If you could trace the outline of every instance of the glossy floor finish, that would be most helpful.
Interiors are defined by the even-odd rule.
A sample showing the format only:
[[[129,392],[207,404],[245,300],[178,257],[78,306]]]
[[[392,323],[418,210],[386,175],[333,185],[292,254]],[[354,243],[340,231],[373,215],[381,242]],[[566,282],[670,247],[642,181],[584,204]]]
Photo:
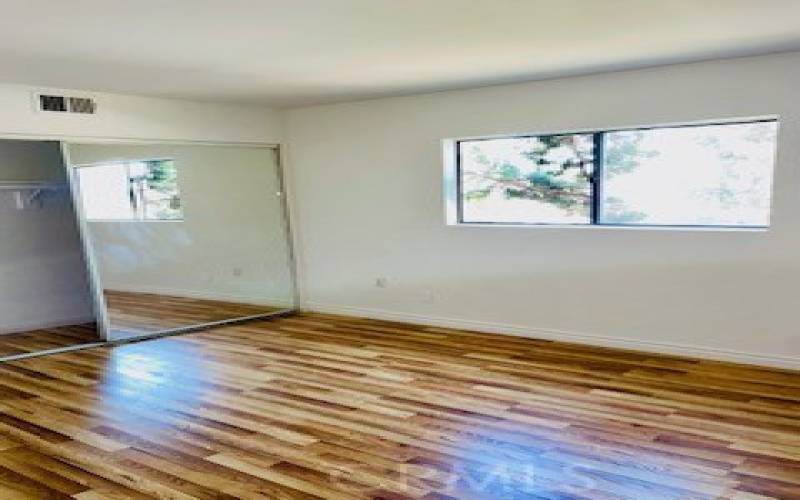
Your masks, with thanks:
[[[104,294],[111,328],[114,332],[112,338],[117,339],[161,331],[239,318],[272,313],[284,309],[279,307],[166,295],[160,294],[140,293],[106,290]]]
[[[800,373],[550,342],[317,314],[302,314],[121,346],[96,349],[0,364],[0,498],[226,498],[423,499],[620,498],[640,499],[727,498],[739,499],[800,498]]]
[[[4,335],[0,335],[0,358],[7,356],[37,352],[52,349],[56,349],[89,343],[100,342],[95,324],[85,324],[30,331]]]

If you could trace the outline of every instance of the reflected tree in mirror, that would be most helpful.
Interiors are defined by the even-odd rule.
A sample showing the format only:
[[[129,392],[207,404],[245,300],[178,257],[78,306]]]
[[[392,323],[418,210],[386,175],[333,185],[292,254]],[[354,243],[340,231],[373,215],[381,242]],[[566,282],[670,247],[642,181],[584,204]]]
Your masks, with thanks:
[[[177,173],[174,161],[170,159],[162,159],[158,160],[141,160],[130,165],[130,190],[131,202],[140,219],[145,220],[178,220],[182,218],[182,212],[180,208],[180,197],[178,188]]]
[[[150,204],[155,211],[154,218],[170,220],[181,219],[182,215],[176,168],[173,160],[149,160],[145,162],[147,169],[146,186],[153,193],[146,198],[146,203]]]

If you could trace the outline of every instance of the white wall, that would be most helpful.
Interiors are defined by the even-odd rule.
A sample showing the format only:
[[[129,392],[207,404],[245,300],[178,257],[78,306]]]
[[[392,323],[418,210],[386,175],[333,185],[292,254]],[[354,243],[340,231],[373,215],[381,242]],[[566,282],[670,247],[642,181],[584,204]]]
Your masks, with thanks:
[[[264,148],[194,145],[114,145],[76,144],[70,146],[70,159],[74,165],[94,164],[109,161],[169,158],[175,162],[183,212],[182,221],[98,221],[89,223],[90,241],[97,259],[101,283],[104,289],[150,293],[277,306],[291,306],[293,293],[281,199],[276,194],[280,190],[274,150]]]
[[[52,141],[6,140],[0,139],[0,182],[29,181],[65,182],[65,175],[59,143]]]
[[[294,201],[293,212],[301,275],[301,297],[306,308],[662,351],[800,367],[800,308],[797,301],[800,278],[800,164],[800,52],[657,68],[478,89],[296,109],[287,114],[288,157]],[[735,232],[574,228],[455,227],[445,225],[442,189],[442,138],[640,125],[779,114],[781,123],[772,226],[768,232]],[[388,288],[375,288],[375,277],[388,277]]]
[[[116,138],[279,143],[282,139],[280,114],[272,109],[256,106],[232,105],[151,98],[79,91],[55,90],[56,93],[70,95],[90,95],[97,100],[97,115],[85,115],[36,112],[34,105],[34,92],[48,89],[17,85],[0,85],[0,135],[14,134],[24,136],[36,136]]]
[[[45,193],[40,207],[17,211],[13,191],[0,191],[0,334],[57,326],[83,323],[93,321],[89,291],[74,212],[67,189]],[[64,181],[64,172],[58,142],[0,141],[0,182],[21,181]]]

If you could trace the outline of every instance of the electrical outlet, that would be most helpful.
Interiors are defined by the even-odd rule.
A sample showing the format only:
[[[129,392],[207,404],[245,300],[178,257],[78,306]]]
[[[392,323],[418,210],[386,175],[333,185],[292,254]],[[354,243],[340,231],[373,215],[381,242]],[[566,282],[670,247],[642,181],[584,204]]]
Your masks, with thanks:
[[[388,279],[384,277],[377,277],[375,280],[375,287],[380,288],[387,288],[388,286]]]
[[[232,270],[232,272],[233,276],[237,277],[241,277],[243,274],[243,269],[239,267],[234,267]]]

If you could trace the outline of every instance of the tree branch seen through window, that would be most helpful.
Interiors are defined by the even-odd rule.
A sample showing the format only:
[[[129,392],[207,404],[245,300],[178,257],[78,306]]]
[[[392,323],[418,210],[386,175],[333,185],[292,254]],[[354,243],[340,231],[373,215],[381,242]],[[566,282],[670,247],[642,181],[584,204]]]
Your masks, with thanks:
[[[643,225],[702,226],[768,226],[777,126],[773,119],[753,122],[672,127],[590,133],[480,139],[458,141],[459,195],[460,223]]]

